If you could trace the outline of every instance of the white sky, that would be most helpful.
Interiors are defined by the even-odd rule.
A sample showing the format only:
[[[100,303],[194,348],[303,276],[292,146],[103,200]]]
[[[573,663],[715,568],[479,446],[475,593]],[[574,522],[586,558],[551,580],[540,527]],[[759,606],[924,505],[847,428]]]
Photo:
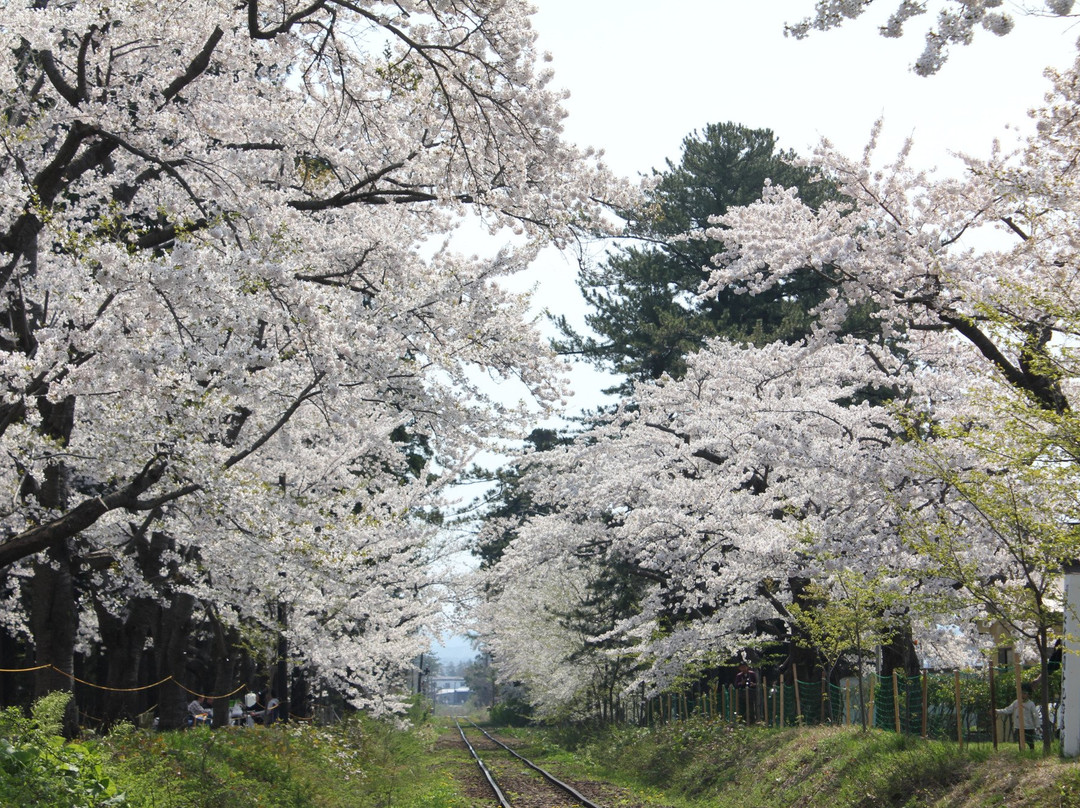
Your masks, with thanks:
[[[800,41],[784,36],[784,22],[796,22],[813,11],[814,0],[668,0],[662,5],[654,0],[534,0],[537,12],[532,20],[542,49],[553,55],[554,86],[570,90],[565,137],[578,145],[603,149],[610,169],[632,178],[679,159],[682,138],[709,123],[729,121],[775,131],[780,145],[806,155],[823,137],[854,157],[862,153],[875,120],[883,117],[885,128],[879,147],[882,160],[895,155],[906,137],[914,137],[913,161],[922,168],[956,171],[958,163],[948,155],[955,150],[985,157],[995,137],[1009,143],[1008,125],[1027,127],[1027,110],[1039,104],[1049,86],[1042,73],[1049,65],[1063,70],[1075,60],[1080,27],[1060,18],[1023,16],[1014,3],[1004,4],[1017,18],[1016,30],[1002,39],[980,29],[972,46],[956,48],[940,73],[924,79],[908,69],[923,49],[923,30],[914,19],[907,35],[895,41],[881,37],[876,29],[895,8],[899,0],[881,0],[859,20]],[[530,275],[539,283],[536,306],[564,313],[580,324],[584,310],[573,284],[576,264],[552,250],[546,253]],[[602,399],[596,391],[612,382],[584,369],[575,375],[571,411],[594,407]]]
[[[813,0],[666,0],[661,13],[655,0],[533,0],[538,11],[532,20],[542,48],[552,54],[556,86],[569,88],[567,135],[570,141],[604,148],[615,172],[632,175],[677,158],[682,137],[707,123],[729,121],[774,130],[782,145],[805,153],[824,136],[845,151],[861,152],[873,122],[881,116],[898,140],[912,133],[928,166],[937,162],[937,155],[955,147],[984,150],[1006,123],[1022,121],[1026,110],[1040,101],[1048,85],[1041,73],[1048,65],[1065,68],[1075,59],[1078,30],[1062,19],[1018,16],[1016,30],[1002,39],[980,30],[971,46],[953,49],[952,56],[939,75],[923,79],[908,70],[924,46],[916,17],[907,36],[895,41],[878,36],[877,28],[899,0],[877,0],[880,7],[834,31],[816,33],[802,42],[783,36],[784,22],[795,22],[813,11]]]

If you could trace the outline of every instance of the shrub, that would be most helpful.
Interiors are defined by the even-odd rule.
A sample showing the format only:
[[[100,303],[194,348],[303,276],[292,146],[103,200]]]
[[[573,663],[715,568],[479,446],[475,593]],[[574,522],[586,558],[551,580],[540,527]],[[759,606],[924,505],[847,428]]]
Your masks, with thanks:
[[[60,734],[63,714],[71,697],[70,693],[54,692],[34,702],[29,719],[17,708],[8,708],[0,712],[0,804],[16,806],[42,805],[52,808],[103,808],[107,806],[124,806],[128,804],[123,794],[118,793],[115,784],[104,774],[102,750],[95,742],[67,742]]]

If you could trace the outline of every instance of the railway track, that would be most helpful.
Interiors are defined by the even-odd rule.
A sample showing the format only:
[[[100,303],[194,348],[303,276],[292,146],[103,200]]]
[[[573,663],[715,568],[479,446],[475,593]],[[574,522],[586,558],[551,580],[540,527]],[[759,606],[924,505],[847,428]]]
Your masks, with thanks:
[[[573,808],[602,808],[570,785],[563,782],[491,735],[470,720],[471,729],[483,734],[486,754],[491,752],[486,763],[481,757],[474,744],[470,742],[460,721],[455,718],[455,723],[463,741],[475,760],[501,808],[530,808],[534,806]],[[540,778],[522,772],[522,766],[539,774]]]

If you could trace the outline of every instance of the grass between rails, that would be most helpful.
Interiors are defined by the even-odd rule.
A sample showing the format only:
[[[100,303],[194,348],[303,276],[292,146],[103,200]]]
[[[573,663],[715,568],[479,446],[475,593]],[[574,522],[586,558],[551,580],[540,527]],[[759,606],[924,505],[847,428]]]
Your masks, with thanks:
[[[622,727],[589,734],[563,730],[525,730],[518,735],[529,745],[523,753],[557,766],[563,773],[606,779],[637,792],[649,804],[682,808],[790,808],[822,806],[833,808],[979,808],[1002,805],[1012,808],[1080,808],[1080,764],[1004,749],[996,753],[987,748],[959,750],[956,745],[881,732],[819,727],[784,730],[734,728],[704,721],[689,721],[671,726],[648,729]]]

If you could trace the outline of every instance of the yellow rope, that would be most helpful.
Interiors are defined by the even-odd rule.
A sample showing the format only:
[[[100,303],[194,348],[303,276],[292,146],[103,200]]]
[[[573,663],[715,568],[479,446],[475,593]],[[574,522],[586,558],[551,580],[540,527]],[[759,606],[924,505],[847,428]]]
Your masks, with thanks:
[[[41,665],[35,667],[19,669],[0,669],[0,673],[18,673],[31,672],[48,668],[53,667],[53,666],[49,664]]]
[[[152,684],[129,688],[118,688],[103,686],[84,680],[64,671],[52,664],[45,664],[34,667],[17,669],[0,669],[0,673],[22,673],[38,671],[50,668],[73,681],[88,687],[111,692],[139,692],[157,687],[171,680],[176,682],[177,686],[188,693],[201,698],[226,699],[247,688],[247,684],[241,684],[233,690],[220,696],[215,696],[199,693],[184,686],[170,675]]]
[[[79,678],[60,669],[55,666],[50,665],[45,667],[50,667],[59,673],[82,685],[105,691],[116,692],[137,692],[151,689],[167,682],[173,678],[171,675],[155,683],[143,686],[128,688],[116,688],[98,685],[88,681]]]
[[[200,698],[215,699],[226,699],[247,688],[247,684],[242,684],[228,693],[216,696],[199,693],[184,686],[180,682],[176,681],[176,684],[183,690],[190,694]]]

